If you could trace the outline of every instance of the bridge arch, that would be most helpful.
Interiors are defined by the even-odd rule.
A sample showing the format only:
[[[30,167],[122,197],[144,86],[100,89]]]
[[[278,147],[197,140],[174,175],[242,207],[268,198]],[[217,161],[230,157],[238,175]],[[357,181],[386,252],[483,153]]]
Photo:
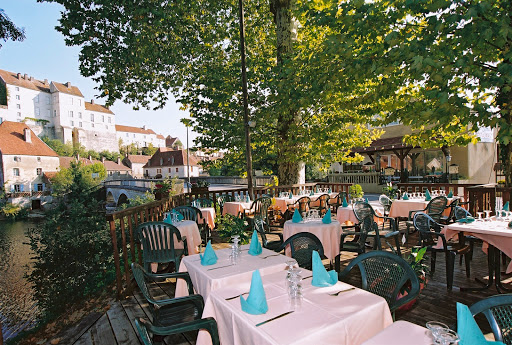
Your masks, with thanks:
[[[122,193],[121,193],[118,198],[117,205],[117,206],[121,206],[120,205],[128,203],[129,199],[128,201],[128,196],[126,194]]]
[[[110,191],[108,191],[106,198],[106,203],[108,204],[112,204],[116,203],[115,197],[114,196],[112,192]]]

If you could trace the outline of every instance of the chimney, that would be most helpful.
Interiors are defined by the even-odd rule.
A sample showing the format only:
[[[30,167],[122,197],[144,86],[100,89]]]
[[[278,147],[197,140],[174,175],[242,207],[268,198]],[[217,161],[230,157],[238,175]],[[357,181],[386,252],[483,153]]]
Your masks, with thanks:
[[[44,79],[44,85],[48,85],[48,80],[46,79]]]
[[[24,79],[27,80],[28,80],[28,74],[24,74]]]
[[[93,104],[94,106],[95,102],[94,99],[91,99],[91,104]]]
[[[145,124],[142,128],[142,129],[146,130],[146,127]]]
[[[121,165],[121,159],[122,158],[118,157],[117,162],[117,164]]]
[[[24,131],[24,140],[29,143],[31,143],[31,132],[29,128],[25,128]]]
[[[21,73],[17,73],[17,79],[21,79]]]
[[[101,161],[104,165],[105,159],[105,158],[103,155],[101,158]]]
[[[33,81],[34,79],[31,75],[29,78],[30,81]]]
[[[72,87],[71,86],[71,83],[70,82],[66,82],[65,86],[68,88]]]

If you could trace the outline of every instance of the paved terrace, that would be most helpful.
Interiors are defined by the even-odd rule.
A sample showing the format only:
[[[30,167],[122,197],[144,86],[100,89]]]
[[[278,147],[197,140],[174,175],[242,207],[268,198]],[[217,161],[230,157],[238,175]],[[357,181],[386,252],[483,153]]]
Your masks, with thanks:
[[[487,277],[487,262],[486,255],[481,251],[480,246],[475,246],[475,251],[471,267],[471,279],[466,278],[464,265],[460,266],[457,259],[454,280],[454,287],[452,292],[448,292],[446,288],[444,255],[438,254],[435,275],[429,281],[427,286],[421,293],[418,301],[410,311],[396,315],[396,320],[406,320],[422,326],[428,321],[434,320],[443,322],[449,325],[456,325],[456,301],[470,305],[481,299],[497,293],[494,289],[474,293],[460,292],[459,287],[480,286],[474,281],[474,277]],[[98,344],[120,345],[129,344],[137,345],[141,343],[135,328],[134,321],[135,317],[149,318],[148,304],[136,287],[133,295],[123,300],[115,302],[107,313],[102,315],[98,313],[89,315],[72,328],[56,336],[61,338],[59,344],[91,345]],[[153,294],[157,297],[168,298],[174,295],[175,283],[162,283],[153,285]],[[165,344],[195,344],[196,332],[180,335],[165,337]],[[351,253],[346,253],[341,257],[342,269],[356,256]],[[491,331],[482,316],[478,321],[485,333]],[[228,244],[217,241],[213,245],[215,249],[227,248]],[[410,236],[410,243],[417,244],[417,233]],[[359,282],[355,278],[352,283],[357,286]],[[405,250],[410,252],[410,245]],[[405,226],[403,221],[400,226]]]

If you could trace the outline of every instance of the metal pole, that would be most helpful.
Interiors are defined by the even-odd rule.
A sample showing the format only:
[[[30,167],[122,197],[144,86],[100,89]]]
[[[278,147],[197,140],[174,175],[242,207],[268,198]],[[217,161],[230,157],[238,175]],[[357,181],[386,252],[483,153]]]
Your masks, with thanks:
[[[253,187],[252,170],[252,160],[251,147],[249,125],[248,103],[247,80],[246,67],[245,44],[244,14],[243,5],[243,0],[239,0],[239,14],[240,36],[241,65],[242,71],[242,85],[243,97],[244,119],[245,138],[246,144],[246,153],[247,171],[248,191],[251,199],[254,199]]]
[[[189,126],[187,126],[187,170],[188,188],[186,189],[190,188],[191,184],[190,183],[190,174],[189,157]],[[189,191],[190,193],[190,190]]]

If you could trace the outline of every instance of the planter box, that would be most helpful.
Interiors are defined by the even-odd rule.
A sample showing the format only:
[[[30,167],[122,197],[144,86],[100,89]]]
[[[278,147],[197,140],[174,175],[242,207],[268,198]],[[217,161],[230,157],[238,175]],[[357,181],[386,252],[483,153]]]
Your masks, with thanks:
[[[209,191],[209,187],[192,187],[191,189],[191,193],[208,193]]]

